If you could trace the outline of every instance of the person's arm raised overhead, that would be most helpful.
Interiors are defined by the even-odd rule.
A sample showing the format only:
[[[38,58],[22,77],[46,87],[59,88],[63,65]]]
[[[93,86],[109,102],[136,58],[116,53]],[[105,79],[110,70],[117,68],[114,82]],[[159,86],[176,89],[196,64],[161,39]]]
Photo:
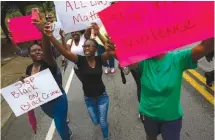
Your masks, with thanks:
[[[212,52],[213,50],[214,52],[214,37],[212,38],[210,38],[203,41],[198,45],[193,48],[192,49],[191,53],[193,61],[197,61],[206,55]]]
[[[63,47],[67,48],[66,39],[65,35],[64,30],[60,29],[59,34],[60,34]]]
[[[52,31],[50,31],[50,25],[45,25],[44,30],[45,35],[47,36],[53,45],[57,48],[59,52],[69,60],[75,63],[78,61],[78,56],[75,54],[71,52],[65,48],[64,49],[63,45],[59,42],[57,40],[53,35]]]
[[[44,58],[45,62],[52,66],[57,66],[57,64],[53,55],[51,47],[51,44],[48,37],[46,36],[43,30],[43,29],[45,25],[42,21],[35,19],[33,19],[33,25],[34,23],[41,32],[43,36],[42,37],[42,47],[44,55]],[[46,24],[48,24],[47,22]]]
[[[65,35],[64,30],[60,29],[59,34],[60,34],[63,47],[67,49],[66,39]],[[66,58],[63,56],[61,56],[62,62],[62,66],[65,66],[66,64]]]
[[[105,44],[107,41],[107,39],[101,34],[99,30],[99,26],[95,23],[91,23],[92,27],[92,29],[93,29],[95,34],[96,34],[103,44]]]
[[[101,55],[104,62],[105,62],[111,58],[111,57],[115,57],[117,59],[115,51],[116,47],[115,49],[115,44],[112,42],[110,38],[108,38],[108,39],[105,43],[104,41],[105,45],[105,48],[106,52],[105,52]]]

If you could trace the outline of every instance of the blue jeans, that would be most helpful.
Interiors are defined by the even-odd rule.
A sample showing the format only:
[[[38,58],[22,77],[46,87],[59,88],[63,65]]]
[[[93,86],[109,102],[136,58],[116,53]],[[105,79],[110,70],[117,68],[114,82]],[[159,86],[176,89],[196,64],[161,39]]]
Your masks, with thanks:
[[[42,110],[51,118],[53,118],[55,123],[56,129],[58,132],[62,140],[71,140],[70,137],[72,133],[67,123],[67,117],[68,107],[68,103],[67,96],[65,92],[63,92],[63,95],[54,100],[51,101],[41,106]]]
[[[114,57],[111,57],[107,62],[103,64],[104,67],[113,68],[114,68],[114,66],[115,62]],[[98,51],[98,55],[100,55],[104,53],[105,51],[104,47],[100,45],[99,45],[98,49],[97,53]]]
[[[86,96],[84,97],[86,105],[87,105],[88,112],[91,118],[92,122],[96,125],[100,124],[100,126],[102,130],[103,136],[104,138],[108,138],[108,127],[107,116],[109,104],[109,98],[106,92],[102,95],[97,97],[86,97]]]

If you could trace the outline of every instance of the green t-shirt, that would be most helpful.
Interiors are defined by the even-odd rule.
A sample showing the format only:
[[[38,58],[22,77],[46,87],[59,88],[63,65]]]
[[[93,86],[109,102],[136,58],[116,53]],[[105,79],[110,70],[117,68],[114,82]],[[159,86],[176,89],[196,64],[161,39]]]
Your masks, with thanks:
[[[191,48],[187,49],[167,53],[165,57],[159,60],[151,59],[144,60],[139,63],[139,69],[141,72],[141,99],[139,107],[140,112],[148,117],[159,120],[163,120],[168,121],[175,120],[183,116],[182,108],[180,102],[180,94],[181,90],[182,80],[183,71],[187,69],[196,68],[198,63],[192,61],[191,52]]]

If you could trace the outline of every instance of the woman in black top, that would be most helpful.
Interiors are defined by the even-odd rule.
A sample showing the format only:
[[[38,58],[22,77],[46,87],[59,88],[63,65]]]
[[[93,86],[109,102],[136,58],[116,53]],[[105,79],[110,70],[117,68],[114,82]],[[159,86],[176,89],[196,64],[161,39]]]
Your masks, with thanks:
[[[81,80],[83,86],[84,94],[85,101],[88,109],[89,114],[94,124],[96,125],[100,124],[103,134],[104,139],[107,140],[108,138],[108,131],[107,114],[108,110],[109,100],[105,87],[102,80],[102,72],[103,74],[102,67],[103,63],[107,61],[111,57],[115,55],[114,51],[110,50],[106,52],[99,56],[95,56],[98,47],[98,43],[95,40],[91,39],[86,40],[83,46],[84,48],[84,52],[85,56],[83,56],[77,55],[66,49],[55,39],[52,33],[47,29],[51,28],[49,26],[45,26],[44,31],[47,33],[45,33],[49,38],[49,39],[53,45],[57,48],[59,52],[69,60],[77,64],[78,67],[80,72]],[[108,46],[107,43],[104,38],[100,35],[99,35],[105,44]]]

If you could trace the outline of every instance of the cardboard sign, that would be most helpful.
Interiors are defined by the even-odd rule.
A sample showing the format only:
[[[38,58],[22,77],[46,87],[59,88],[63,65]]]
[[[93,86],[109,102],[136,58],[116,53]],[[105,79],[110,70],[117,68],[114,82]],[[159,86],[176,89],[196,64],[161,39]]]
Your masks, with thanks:
[[[2,94],[5,99],[17,117],[35,108],[52,100],[62,95],[62,93],[57,84],[49,69],[47,69],[40,72],[25,79],[25,84],[20,81],[2,89]]]
[[[56,12],[58,16],[63,28],[66,34],[67,33],[77,31],[85,29],[90,26],[92,22],[96,22],[97,24],[101,24],[101,21],[97,13],[104,9],[110,5],[110,2],[106,1],[54,1]]]
[[[9,19],[8,24],[9,28],[12,33],[15,43],[19,43],[35,40],[40,40],[42,38],[42,34],[41,33],[37,28],[36,26],[32,24],[32,18],[31,20],[32,16],[30,15],[28,16],[23,16]]]
[[[107,8],[99,13],[99,15],[108,33],[111,37],[117,48],[116,52],[121,66],[126,66],[154,56],[183,46],[188,44],[206,39],[214,36],[214,2],[190,2],[186,1],[164,2],[155,2],[146,1],[142,2],[138,1],[139,2],[119,2]]]

